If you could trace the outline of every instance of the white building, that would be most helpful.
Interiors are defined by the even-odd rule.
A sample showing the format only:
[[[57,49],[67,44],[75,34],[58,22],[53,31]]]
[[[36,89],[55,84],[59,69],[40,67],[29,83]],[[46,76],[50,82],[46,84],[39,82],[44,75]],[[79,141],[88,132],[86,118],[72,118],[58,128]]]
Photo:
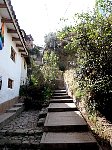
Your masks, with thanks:
[[[25,84],[27,77],[27,62],[28,54],[23,36],[22,35],[22,31],[21,33],[20,27],[16,18],[16,16],[12,6],[10,0],[0,0],[0,26],[2,37],[0,34],[0,113],[11,107],[14,103],[18,101],[19,92],[20,86],[21,84]]]

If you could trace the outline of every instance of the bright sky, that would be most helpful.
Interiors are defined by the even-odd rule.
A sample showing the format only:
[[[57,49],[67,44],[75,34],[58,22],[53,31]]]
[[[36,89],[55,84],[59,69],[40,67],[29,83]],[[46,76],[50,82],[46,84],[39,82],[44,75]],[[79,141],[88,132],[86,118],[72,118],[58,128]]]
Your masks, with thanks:
[[[75,13],[84,11],[84,12],[88,10],[92,10],[95,4],[95,0],[11,0],[18,20],[20,25],[21,29],[24,29],[27,34],[31,34],[32,35],[34,39],[34,43],[40,45],[44,44],[44,35],[50,32],[54,32],[58,29],[60,29],[63,25],[63,23],[60,23],[60,18],[64,17],[67,18],[71,18]]]

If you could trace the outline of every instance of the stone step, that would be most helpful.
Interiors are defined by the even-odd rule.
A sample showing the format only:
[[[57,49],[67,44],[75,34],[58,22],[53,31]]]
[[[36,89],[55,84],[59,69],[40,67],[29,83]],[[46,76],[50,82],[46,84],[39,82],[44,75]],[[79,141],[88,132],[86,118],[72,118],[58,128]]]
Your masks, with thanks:
[[[6,112],[11,113],[11,112],[20,113],[22,112],[24,108],[22,107],[12,107],[12,108],[7,110]]]
[[[41,150],[91,150],[89,149],[94,150],[99,150],[99,148],[95,139],[90,132],[70,132],[66,133],[60,132],[61,133],[49,132],[44,132],[40,143]]]
[[[54,93],[65,93],[67,91],[64,89],[62,90],[54,90]]]
[[[56,95],[61,94],[67,94],[66,90],[65,92],[53,92],[53,94],[58,94]]]
[[[24,103],[17,103],[13,106],[16,107],[20,107],[24,106]]]
[[[44,131],[47,132],[72,132],[72,131],[76,132],[81,131],[79,132],[84,131],[88,131],[88,129],[89,131],[88,126],[86,122],[79,111],[68,111],[64,112],[48,112],[47,115],[44,126]]]
[[[33,136],[10,136],[12,137],[8,136],[4,137],[1,139],[0,140],[0,150],[40,150],[40,143],[39,145],[41,138],[41,136],[35,135]]]
[[[48,112],[57,112],[70,111],[77,111],[78,110],[75,104],[73,103],[50,103],[49,107],[48,108]]]
[[[10,130],[6,129],[8,130],[4,129],[0,130],[0,135],[3,136],[33,136],[35,134],[39,136],[42,135],[43,131],[42,132],[42,128],[38,128],[40,129],[18,129]]]
[[[73,99],[67,99],[69,98],[65,99],[52,99],[48,102],[53,103],[72,103],[73,101]]]
[[[6,110],[6,112],[0,115],[0,129],[2,129],[4,125],[4,126],[12,120],[17,116],[24,110],[24,108],[22,103],[20,104],[18,103],[18,105],[15,105],[15,107],[10,108],[10,109]],[[17,106],[20,106],[20,107],[17,107]],[[20,105],[21,105],[21,106]]]
[[[17,116],[15,114],[14,112],[10,112],[8,113],[4,113],[0,115],[0,129],[1,129],[8,123]]]
[[[58,96],[63,95],[67,95],[66,91],[65,93],[53,93],[53,96]]]
[[[59,95],[55,96],[52,96],[53,99],[65,99],[72,98],[68,95]]]

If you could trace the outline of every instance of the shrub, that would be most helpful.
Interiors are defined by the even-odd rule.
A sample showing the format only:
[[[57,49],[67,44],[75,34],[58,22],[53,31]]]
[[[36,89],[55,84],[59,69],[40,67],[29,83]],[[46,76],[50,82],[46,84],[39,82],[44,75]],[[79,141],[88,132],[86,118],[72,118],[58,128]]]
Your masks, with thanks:
[[[44,102],[44,96],[43,95],[44,91],[44,87],[38,87],[34,85],[30,85],[28,86],[22,86],[20,89],[20,95],[26,97],[24,99],[25,109],[28,109],[26,110],[31,109],[41,109],[42,105]]]
[[[46,85],[39,87],[36,85],[27,85],[29,86],[23,85],[25,86],[21,86],[20,91],[20,96],[23,96],[24,98],[24,102],[25,108],[26,110],[33,109],[41,109],[43,104],[45,103],[43,102],[48,102],[52,95],[52,90],[50,86],[48,85]]]
[[[59,63],[59,70],[64,71],[66,70],[66,66],[62,63]]]
[[[53,52],[46,51],[44,54],[44,60],[46,63],[41,66],[37,66],[35,62],[35,61],[32,60],[32,70],[30,76],[31,79],[30,80],[29,85],[27,85],[21,86],[20,91],[20,96],[24,96],[25,97],[24,102],[26,110],[27,109],[41,109],[42,106],[44,102],[49,100],[52,95],[52,91],[55,87],[55,80],[58,72],[58,68],[57,65],[58,59],[57,55]]]

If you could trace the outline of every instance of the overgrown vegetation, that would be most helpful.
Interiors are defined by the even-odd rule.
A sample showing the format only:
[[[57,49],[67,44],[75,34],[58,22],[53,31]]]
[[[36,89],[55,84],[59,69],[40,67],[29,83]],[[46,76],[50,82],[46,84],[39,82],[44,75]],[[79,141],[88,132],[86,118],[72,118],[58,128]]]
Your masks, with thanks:
[[[56,54],[54,53],[56,52],[51,51],[47,50],[49,51],[45,51],[44,54],[43,58],[44,64],[42,68],[41,69],[41,70],[43,73],[45,80],[45,82],[51,86],[55,83],[55,79],[58,74],[58,58]]]
[[[112,55],[112,1],[108,0],[96,0],[96,4],[95,8],[93,12],[79,14],[75,14],[74,19],[74,26],[65,27],[65,28],[58,32],[58,37],[60,40],[61,49],[63,49],[64,56],[66,61],[66,70],[64,74],[65,81],[72,96],[75,96],[77,104],[92,130],[103,149],[111,149],[109,144],[112,137],[112,116],[111,118],[112,112]]]
[[[48,101],[52,95],[52,91],[55,87],[55,79],[57,75],[58,68],[57,67],[58,59],[55,53],[53,52],[46,51],[44,54],[44,59],[45,63],[41,66],[38,66],[34,63],[36,62],[32,60],[32,67],[30,81],[28,85],[23,85],[20,89],[20,96],[24,96],[24,101],[25,107],[27,110],[30,109],[41,109],[43,103],[48,102]]]
[[[80,89],[78,93],[81,98],[84,94],[83,99],[85,99],[86,109],[91,113],[95,113],[99,112],[104,115],[110,120],[112,121],[111,115],[112,113],[112,59],[112,20],[111,22],[112,14],[112,1],[108,0],[97,0],[96,2],[96,6],[93,13],[87,13],[77,14],[74,16],[75,22],[75,26],[67,27],[66,27],[61,31],[58,33],[58,37],[59,37],[61,41],[65,41],[66,38],[66,42],[63,47],[65,52],[70,56],[71,56],[75,63],[75,68],[73,65],[74,71],[74,79],[77,81],[79,89]],[[72,57],[74,54],[74,58]]]
[[[69,89],[70,89],[71,94],[76,96],[77,100],[81,102],[81,107],[84,107],[87,113],[88,118],[86,119],[90,121],[90,125],[94,128],[94,132],[98,134],[102,137],[109,140],[111,137],[112,133],[109,128],[107,129],[108,124],[105,120],[105,127],[102,120],[99,116],[104,116],[103,119],[105,118],[112,122],[112,62],[112,0],[96,0],[96,5],[94,11],[92,12],[77,14],[74,15],[74,26],[65,27],[57,33],[57,37],[50,36],[50,40],[46,41],[48,43],[47,47],[50,47],[50,51],[45,51],[44,56],[44,65],[40,68],[34,65],[33,72],[31,77],[33,86],[39,87],[41,92],[43,91],[42,96],[45,96],[42,100],[37,97],[36,96],[34,105],[39,103],[39,99],[43,104],[43,99],[49,99],[52,93],[51,91],[54,87],[55,83],[55,79],[58,71],[58,66],[59,64],[59,69],[65,71],[65,80]],[[54,41],[51,48],[50,45],[51,39],[54,39]],[[58,56],[53,52],[54,50],[58,54],[59,58],[56,57]],[[56,41],[56,48],[54,43],[55,43]],[[53,47],[53,51],[51,49]]]

